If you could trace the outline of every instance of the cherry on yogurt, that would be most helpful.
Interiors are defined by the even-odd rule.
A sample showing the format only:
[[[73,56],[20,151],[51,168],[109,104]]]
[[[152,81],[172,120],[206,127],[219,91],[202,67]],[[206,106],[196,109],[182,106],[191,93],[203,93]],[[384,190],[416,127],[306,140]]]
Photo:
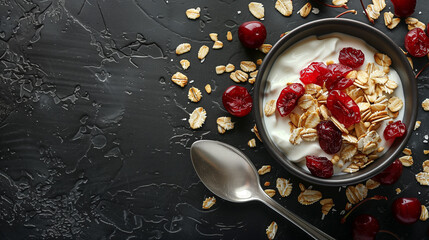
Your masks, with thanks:
[[[294,109],[297,104],[299,98],[304,94],[305,90],[303,85],[299,83],[293,83],[284,88],[281,92],[277,100],[276,104],[276,108],[279,113],[282,117],[286,116]]]
[[[240,41],[243,45],[244,46],[248,48],[257,48],[261,46],[265,41],[267,35],[265,26],[260,22],[258,21],[249,21],[242,24],[241,24],[238,30],[238,36]]]

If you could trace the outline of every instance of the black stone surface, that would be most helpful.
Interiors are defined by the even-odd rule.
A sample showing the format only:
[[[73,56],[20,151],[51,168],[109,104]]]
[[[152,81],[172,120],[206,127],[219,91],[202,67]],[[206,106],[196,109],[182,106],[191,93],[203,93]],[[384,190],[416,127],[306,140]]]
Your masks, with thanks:
[[[0,0],[0,239],[266,239],[265,228],[274,220],[280,226],[275,239],[309,239],[303,232],[260,203],[233,204],[219,199],[211,210],[201,210],[203,199],[212,195],[197,178],[189,158],[189,147],[197,139],[215,139],[231,144],[239,148],[252,159],[257,168],[268,163],[273,167],[272,172],[261,177],[261,181],[274,183],[277,177],[290,178],[295,187],[288,198],[274,197],[277,201],[338,239],[351,239],[351,220],[359,213],[371,213],[377,217],[382,228],[396,233],[403,239],[428,239],[428,223],[420,221],[405,227],[395,221],[390,210],[391,203],[398,197],[418,197],[423,205],[428,205],[428,188],[417,183],[414,175],[422,170],[421,163],[428,157],[423,154],[423,149],[429,149],[425,137],[429,132],[426,120],[429,115],[418,105],[418,118],[423,124],[413,135],[408,145],[413,150],[414,166],[404,169],[401,179],[393,185],[370,190],[368,195],[386,195],[390,200],[368,202],[357,210],[345,224],[340,224],[341,212],[346,205],[345,188],[312,187],[323,192],[324,198],[334,198],[335,208],[322,221],[320,204],[305,206],[298,204],[299,183],[308,184],[292,176],[270,157],[260,141],[254,150],[247,147],[247,141],[255,136],[250,130],[255,123],[251,115],[243,118],[233,118],[237,128],[223,135],[216,132],[216,117],[227,115],[220,100],[224,89],[233,84],[228,75],[216,75],[214,69],[217,65],[231,63],[237,66],[241,60],[254,60],[263,57],[262,53],[244,49],[238,41],[237,29],[242,22],[256,19],[248,12],[247,1],[219,0],[207,1],[139,0]],[[265,7],[264,23],[268,31],[267,43],[275,43],[281,34],[311,20],[335,16],[345,10],[340,8],[334,9],[312,2],[321,11],[304,19],[295,13],[306,1],[294,0],[294,15],[285,18],[274,9],[274,1],[262,0]],[[224,43],[224,49],[211,50],[202,64],[197,58],[198,48],[204,44],[211,46],[212,42],[207,34],[215,31]],[[200,130],[191,130],[187,122],[190,112],[200,105],[207,110],[207,121]],[[407,28],[403,20],[395,30],[387,30],[381,17],[374,26],[384,32],[402,47]],[[195,86],[202,90],[209,83],[214,91],[209,95],[204,92],[202,102],[190,103],[187,97],[188,87]],[[418,79],[419,103],[429,96],[428,83],[429,71],[425,71]],[[426,24],[429,20],[429,5],[423,0],[419,0],[414,16]],[[169,78],[177,71],[183,71],[192,81],[183,89],[172,83]],[[359,1],[350,0],[348,6],[358,11],[357,15],[348,14],[343,17],[367,22]],[[201,7],[201,17],[197,20],[188,20],[185,15],[186,8]],[[176,45],[188,41],[192,46],[191,52],[180,56],[175,55]],[[178,62],[185,58],[191,61],[191,67],[184,72]],[[420,69],[429,60],[425,58],[414,59],[415,69]],[[227,31],[232,31],[235,40],[228,42],[225,36]],[[376,239],[393,239],[380,232]],[[392,2],[388,1],[385,11],[393,11]],[[243,84],[251,91],[253,85]],[[403,191],[397,195],[395,188],[399,188]]]

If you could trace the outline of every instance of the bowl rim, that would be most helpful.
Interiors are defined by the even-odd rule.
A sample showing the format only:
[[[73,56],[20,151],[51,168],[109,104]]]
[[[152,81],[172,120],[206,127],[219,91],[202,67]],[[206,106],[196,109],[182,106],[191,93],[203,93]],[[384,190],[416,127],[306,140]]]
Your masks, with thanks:
[[[415,76],[411,67],[403,69],[411,87],[411,96],[407,98],[404,90],[404,101],[411,101],[411,116],[410,121],[407,127],[407,135],[401,139],[399,145],[396,142],[391,146],[398,145],[391,155],[386,157],[387,152],[379,158],[387,158],[385,161],[377,165],[368,171],[361,170],[355,173],[349,174],[347,178],[339,176],[334,176],[328,179],[316,177],[304,171],[294,163],[284,158],[286,158],[270,139],[265,130],[263,118],[263,109],[262,102],[265,89],[265,85],[262,81],[266,81],[270,70],[274,62],[272,59],[282,53],[276,53],[280,50],[284,52],[281,48],[302,31],[328,24],[343,25],[349,25],[359,28],[374,34],[388,45],[400,59],[401,63],[409,63],[399,46],[383,32],[365,23],[350,19],[330,18],[325,18],[309,22],[299,26],[291,31],[274,44],[270,51],[266,55],[259,69],[254,88],[254,93],[253,104],[255,108],[254,115],[258,131],[264,145],[272,157],[278,162],[289,172],[299,178],[314,184],[328,186],[345,186],[359,183],[374,176],[386,168],[391,164],[406,145],[412,134],[417,115],[417,88]],[[312,35],[321,36],[329,33],[320,34],[314,33],[306,36],[307,37]],[[331,31],[335,32],[344,33],[342,28]],[[402,77],[401,81],[404,86],[404,80]],[[298,43],[295,40],[291,45]],[[366,40],[362,38],[366,43]],[[268,70],[268,73],[264,73]]]

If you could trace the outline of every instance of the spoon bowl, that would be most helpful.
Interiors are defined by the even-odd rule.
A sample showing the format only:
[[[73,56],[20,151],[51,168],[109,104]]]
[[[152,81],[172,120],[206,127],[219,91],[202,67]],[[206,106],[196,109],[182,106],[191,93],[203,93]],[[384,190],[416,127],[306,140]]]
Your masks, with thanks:
[[[293,223],[315,239],[335,239],[325,233],[288,210],[267,195],[262,189],[259,183],[259,176],[256,169],[250,160],[239,150],[227,144],[221,142],[209,140],[201,140],[193,143],[190,152],[192,163],[197,174],[205,186],[213,193],[225,200],[233,202],[245,202],[253,200],[257,200],[265,204]]]

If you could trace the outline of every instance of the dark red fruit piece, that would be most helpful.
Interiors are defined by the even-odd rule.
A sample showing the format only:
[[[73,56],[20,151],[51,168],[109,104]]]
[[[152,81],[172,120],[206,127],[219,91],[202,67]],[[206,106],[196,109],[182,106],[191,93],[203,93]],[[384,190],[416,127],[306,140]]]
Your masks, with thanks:
[[[385,185],[390,185],[394,183],[401,177],[402,173],[403,166],[401,162],[397,159],[392,163],[392,164],[380,173],[374,177],[372,178],[375,180]]]
[[[399,120],[397,121],[387,125],[383,133],[385,140],[389,140],[389,139],[401,137],[405,135],[407,131],[405,124],[402,123],[401,120]]]
[[[429,39],[428,37],[422,29],[418,28],[414,28],[407,33],[405,39],[405,47],[406,49],[412,56],[417,57],[421,57],[426,56],[429,52]]]
[[[309,66],[305,68],[300,71],[300,79],[305,85],[313,83],[323,86],[323,84],[326,80],[328,76],[329,72],[329,71],[326,65],[322,62],[312,62]]]
[[[250,113],[250,112],[252,108],[252,98],[246,88],[239,86],[234,85],[229,87],[228,87],[223,94],[222,99],[223,104],[225,108],[228,112],[234,116],[238,117],[242,117],[245,116]]]
[[[338,90],[334,90],[329,93],[327,100],[327,107],[335,118],[347,128],[355,123],[359,123],[361,119],[360,110],[357,104],[345,93]]]
[[[391,0],[394,6],[394,11],[396,16],[401,17],[407,17],[413,14],[415,9],[416,4],[416,0]]]
[[[365,57],[364,53],[361,50],[349,47],[342,49],[339,54],[339,62],[344,65],[348,66],[352,68],[356,68],[360,67],[364,63]]]
[[[276,105],[277,110],[282,117],[287,116],[295,107],[299,98],[304,94],[305,90],[302,84],[298,83],[293,83],[282,90],[277,100]]]
[[[400,223],[405,224],[411,224],[415,222],[420,219],[419,218],[421,213],[421,205],[420,201],[416,198],[398,198],[393,202],[392,206],[392,210],[395,217]]]
[[[330,82],[326,82],[326,86],[329,91],[334,90],[342,90],[346,89],[350,86],[353,85],[353,81],[352,79],[342,78],[332,83]]]
[[[310,171],[312,175],[323,178],[330,178],[333,174],[333,164],[330,160],[325,157],[307,156],[306,157],[306,165],[307,167]]]
[[[337,153],[341,149],[342,143],[342,134],[341,130],[338,129],[332,121],[322,121],[316,127],[319,140],[319,144],[323,151],[327,153],[328,154],[333,154]]]
[[[250,48],[257,48],[261,46],[264,42],[267,34],[265,26],[260,22],[258,21],[249,21],[242,24],[241,24],[238,30],[238,36],[240,40],[240,41],[245,47]]]
[[[343,85],[347,82],[343,82],[339,83],[342,79],[346,77],[349,72],[353,69],[343,64],[331,64],[327,67],[329,71],[329,72],[327,76],[326,85],[327,86],[328,90],[332,90],[336,89],[341,90],[339,84],[343,84]],[[351,85],[353,82],[352,80]]]
[[[353,227],[352,232],[353,236],[353,240],[371,240],[375,239],[375,236],[379,230],[380,229],[378,221],[375,217],[372,216],[367,214],[363,214],[356,217],[353,222]]]

